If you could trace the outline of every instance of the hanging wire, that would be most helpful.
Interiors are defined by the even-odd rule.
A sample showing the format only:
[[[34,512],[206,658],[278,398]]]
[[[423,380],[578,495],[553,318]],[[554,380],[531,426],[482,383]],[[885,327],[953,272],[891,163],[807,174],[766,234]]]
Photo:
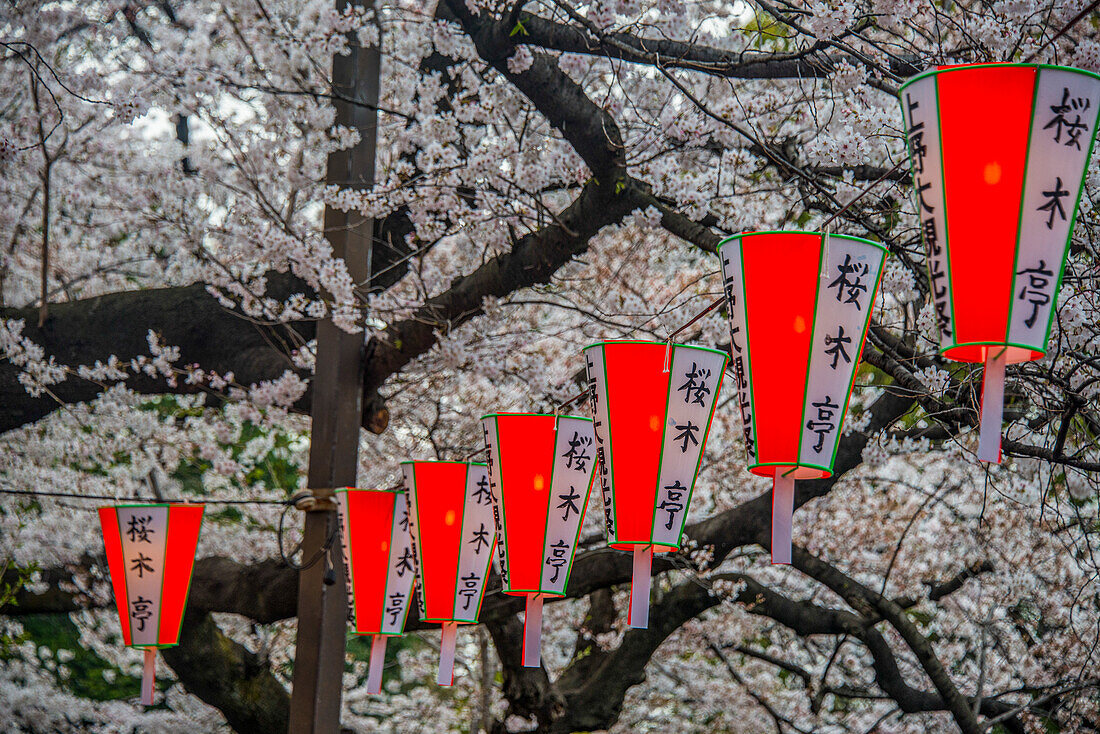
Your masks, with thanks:
[[[103,500],[114,502],[146,502],[154,504],[220,504],[243,505],[290,505],[290,500],[234,499],[200,498],[160,499],[153,497],[136,496],[132,497],[119,497],[111,495],[92,495],[72,493],[32,490],[0,489],[0,494],[6,494],[26,496],[57,497],[76,499]]]

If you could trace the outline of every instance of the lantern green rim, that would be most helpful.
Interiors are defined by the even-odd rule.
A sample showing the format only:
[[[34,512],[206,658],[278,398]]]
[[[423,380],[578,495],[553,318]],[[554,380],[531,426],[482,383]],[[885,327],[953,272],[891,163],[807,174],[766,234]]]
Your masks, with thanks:
[[[158,644],[140,645],[124,645],[127,647],[135,649],[158,650],[170,648],[179,646],[179,642],[175,643]]]
[[[402,632],[398,633],[372,632],[364,632],[357,630],[353,630],[351,633],[352,636],[362,637],[367,636],[392,637],[404,637],[407,633]]]
[[[468,462],[453,460],[408,460],[399,462],[399,465],[432,464],[452,464],[466,466],[487,466],[487,463],[483,462]]]
[[[818,478],[823,479],[831,478],[835,472],[831,466],[826,466],[804,462],[793,463],[787,462],[757,462],[750,465],[746,466],[746,470],[757,476],[768,476],[756,474],[753,470],[757,468],[766,467],[791,467],[792,469],[805,468],[815,469],[827,472],[827,476]],[[803,480],[806,481],[816,481],[814,480]]]
[[[728,352],[710,347],[681,343],[660,341],[631,339],[615,340],[613,339],[590,344],[582,348],[582,352],[599,347],[604,347],[608,345],[625,344],[641,344],[665,346],[668,345],[675,348],[683,348],[707,351],[719,354],[724,354],[728,356]]]
[[[938,350],[938,354],[945,357],[951,361],[969,364],[981,364],[983,361],[975,361],[961,360],[951,357],[947,357],[946,352],[957,348],[978,346],[997,347],[1007,348],[1012,347],[1028,350],[1039,354],[1039,356],[1033,359],[1021,360],[1010,364],[1019,364],[1032,361],[1036,361],[1046,356],[1046,350],[1045,345],[1041,348],[1033,345],[1004,341],[976,341],[972,342],[953,343]]]
[[[407,490],[403,486],[399,489],[379,488],[353,487],[342,487],[334,489],[334,494],[346,493],[354,491],[373,492],[399,494],[406,494]],[[401,462],[404,463],[413,463],[411,462]]]
[[[530,595],[534,594],[543,596],[561,598],[566,596],[566,592],[562,592],[548,591],[540,589],[506,589],[502,588],[500,592],[510,596]]]
[[[952,72],[978,68],[1013,68],[1052,69],[1078,73],[1100,79],[1100,73],[1094,72],[1076,67],[1055,64],[1012,62],[982,62],[972,64],[954,65],[947,68],[927,70],[909,78],[899,87],[899,95],[908,86],[924,78]]]
[[[889,254],[889,249],[884,243],[860,237],[854,235],[806,230],[762,230],[741,233],[729,236],[720,241],[716,250],[733,241],[752,236],[761,235],[791,234],[812,235],[820,237],[839,238],[853,240],[872,245]]]
[[[480,420],[502,417],[553,417],[561,419],[564,418],[584,421],[592,423],[594,419],[582,416],[558,414],[515,412],[497,412],[481,416]]]
[[[477,620],[471,620],[447,618],[425,618],[421,617],[420,621],[430,623],[445,624],[449,623],[469,625],[470,624],[480,624]]]

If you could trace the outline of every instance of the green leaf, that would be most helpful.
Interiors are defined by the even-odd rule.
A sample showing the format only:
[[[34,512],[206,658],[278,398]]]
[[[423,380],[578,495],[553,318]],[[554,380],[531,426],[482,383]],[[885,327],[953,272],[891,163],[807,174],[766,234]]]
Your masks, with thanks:
[[[518,35],[529,36],[529,34],[525,28],[522,19],[518,19],[515,25],[508,35],[511,37]]]

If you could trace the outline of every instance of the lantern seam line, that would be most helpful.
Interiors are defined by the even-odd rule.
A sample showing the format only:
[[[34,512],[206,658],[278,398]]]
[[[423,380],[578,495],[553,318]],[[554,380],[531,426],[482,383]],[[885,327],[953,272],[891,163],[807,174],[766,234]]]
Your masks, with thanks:
[[[1012,331],[1012,317],[1014,312],[1016,279],[1022,235],[1024,210],[1028,188],[1028,172],[1031,167],[1031,146],[1038,100],[1041,73],[1040,69],[1035,69],[1028,125],[1028,134],[1025,150],[1024,169],[1019,196],[1020,200],[1017,222],[1012,264],[1012,271],[1009,278],[1008,311],[1005,326],[1004,340],[1007,345]],[[1051,304],[1052,311],[1055,305],[1053,295]],[[1072,222],[1068,230],[1072,233]],[[1088,166],[1086,159],[1085,166],[1086,171]],[[1003,351],[1009,347],[1005,346]],[[1000,356],[999,352],[995,358]]]
[[[167,572],[168,549],[171,515],[170,508],[165,508],[165,530],[164,537],[163,556],[161,561],[162,569],[160,583],[160,596],[158,605],[157,626],[155,640],[158,646],[160,643],[163,623],[164,605],[164,585]]]
[[[670,339],[664,345],[669,369],[665,373],[662,366],[662,374],[667,374],[666,400],[662,424],[658,464],[655,479],[653,506],[649,529],[649,545],[653,545],[655,541],[654,537],[655,533],[657,506],[661,487],[661,476],[665,451],[665,441],[669,419],[669,411],[673,386],[673,367],[676,361],[677,345],[673,345]],[[685,516],[688,506],[685,502]]]
[[[346,487],[335,491],[338,507],[344,512],[338,512],[338,531],[342,536],[346,531],[346,538],[341,538],[346,548],[347,560],[345,571],[351,585],[351,597],[348,601],[353,631],[359,633],[361,621],[358,611],[358,599],[355,593],[356,586],[355,577],[355,557],[351,527],[351,494],[352,488]],[[382,606],[384,611],[387,587],[383,584]],[[392,545],[392,520],[391,522],[391,547]],[[341,522],[339,518],[341,514],[345,516]],[[387,555],[387,573],[389,568]]]
[[[745,325],[745,354],[748,365],[748,394],[751,407],[751,414],[754,450],[754,455],[758,465],[760,461],[760,446],[758,434],[758,425],[755,394],[756,381],[752,379],[752,367],[750,326],[748,313],[747,290],[745,274],[744,244],[744,235],[740,236],[739,248],[741,280],[741,291]]]
[[[795,466],[789,471],[782,474],[783,478],[790,475],[801,467],[805,425],[804,421],[807,411],[807,403],[809,399],[809,386],[813,353],[818,323],[818,316],[821,294],[822,269],[827,267],[827,243],[829,235],[821,232],[819,248],[819,263],[815,269],[813,308],[811,332],[809,339],[809,356],[807,362],[803,390],[803,399],[799,416],[797,448],[795,454]]]
[[[496,459],[495,464],[498,474],[498,487],[500,506],[501,526],[498,530],[496,542],[500,542],[505,558],[508,558],[507,530],[508,526],[506,507],[504,496],[503,468],[501,444],[501,435],[499,415],[493,414],[492,418],[496,435],[493,450]],[[511,582],[515,569],[509,561],[508,579],[504,577],[502,573],[502,589]]]
[[[548,520],[552,502],[555,471],[558,445],[559,418],[554,415],[553,436],[551,440],[551,448],[552,454],[551,459],[550,476],[546,482],[547,492],[545,517],[548,521],[543,523],[543,540],[540,559],[546,557],[546,545],[549,538],[549,524]],[[545,563],[541,563],[538,575],[538,585],[541,593],[545,593],[541,589],[545,584]],[[502,542],[499,537],[496,542]],[[570,550],[575,552],[575,546]]]
[[[458,551],[456,555],[455,580],[455,588],[451,602],[451,609],[452,621],[458,621],[457,616],[457,600],[459,589],[460,574],[462,563],[462,557],[463,547],[465,539],[463,533],[466,510],[468,487],[471,480],[470,469],[470,464],[466,462],[464,477],[462,485],[462,511],[458,526]]]

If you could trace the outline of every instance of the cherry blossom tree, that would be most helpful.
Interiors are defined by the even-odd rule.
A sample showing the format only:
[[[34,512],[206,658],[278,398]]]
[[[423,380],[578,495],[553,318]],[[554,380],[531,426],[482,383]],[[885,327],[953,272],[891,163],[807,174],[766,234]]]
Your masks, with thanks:
[[[1100,71],[1100,18],[1084,0],[940,3],[923,0],[592,0],[386,0],[375,5],[317,0],[94,0],[82,3],[8,2],[0,17],[0,491],[59,491],[82,497],[0,494],[0,715],[12,731],[285,731],[287,723],[298,576],[282,555],[296,543],[293,509],[244,501],[284,500],[304,484],[317,322],[325,317],[365,340],[359,485],[390,486],[405,457],[461,458],[480,443],[477,417],[496,410],[547,410],[584,389],[580,347],[607,336],[662,339],[721,293],[716,244],[741,230],[828,228],[882,241],[891,251],[832,478],[798,483],[792,567],[768,563],[770,488],[747,472],[736,412],[727,401],[716,413],[681,552],[656,563],[650,629],[625,628],[630,557],[607,549],[593,498],[565,600],[547,605],[542,668],[520,668],[522,600],[488,591],[478,626],[463,630],[455,688],[432,684],[439,634],[410,619],[410,636],[392,645],[384,696],[365,694],[367,643],[349,640],[342,720],[353,731],[997,732],[1093,731],[1100,716],[1098,493],[1100,405],[1099,161],[1090,164],[1046,358],[1008,369],[1003,465],[980,465],[975,456],[980,370],[938,357],[935,320],[907,165],[897,90],[903,79],[937,63],[1033,59]],[[122,647],[91,497],[189,497],[210,500],[181,645],[162,654],[162,706],[137,706],[140,654]],[[332,60],[369,46],[382,51],[376,184],[325,180],[326,156],[356,147],[363,131],[335,123],[337,110],[370,104],[332,80]],[[357,282],[324,237],[324,210],[375,220],[367,280]],[[714,310],[683,334],[691,343],[730,348],[724,315]]]

